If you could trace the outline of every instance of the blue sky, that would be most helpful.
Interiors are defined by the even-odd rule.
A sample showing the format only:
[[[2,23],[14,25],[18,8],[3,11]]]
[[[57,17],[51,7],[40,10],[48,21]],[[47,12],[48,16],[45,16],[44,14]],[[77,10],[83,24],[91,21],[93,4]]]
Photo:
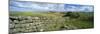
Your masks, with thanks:
[[[42,3],[38,2],[24,1],[10,1],[10,8],[9,6],[11,12],[12,11],[91,11],[89,12],[93,11],[93,7],[94,9],[93,5],[86,5],[72,4],[63,4],[49,3]]]

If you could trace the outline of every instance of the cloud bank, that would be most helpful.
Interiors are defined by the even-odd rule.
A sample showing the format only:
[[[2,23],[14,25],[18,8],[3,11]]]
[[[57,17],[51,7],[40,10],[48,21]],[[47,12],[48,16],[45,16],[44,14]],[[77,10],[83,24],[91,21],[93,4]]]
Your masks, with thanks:
[[[94,5],[84,5],[70,4],[64,4],[50,3],[44,3],[38,2],[24,1],[10,1],[10,11],[83,11],[92,12],[94,7],[92,6]]]

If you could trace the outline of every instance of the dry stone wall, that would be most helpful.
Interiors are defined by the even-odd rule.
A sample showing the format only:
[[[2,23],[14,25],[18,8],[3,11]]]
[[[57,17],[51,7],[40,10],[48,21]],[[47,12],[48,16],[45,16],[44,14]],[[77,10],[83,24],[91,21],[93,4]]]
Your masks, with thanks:
[[[9,19],[9,23],[10,21],[9,25],[10,31],[8,32],[13,33],[20,33],[24,32],[22,33],[27,32],[38,32],[45,31],[56,30],[60,29],[60,26],[62,25],[59,25],[64,23],[64,19],[60,18],[53,17],[39,16],[10,16]]]

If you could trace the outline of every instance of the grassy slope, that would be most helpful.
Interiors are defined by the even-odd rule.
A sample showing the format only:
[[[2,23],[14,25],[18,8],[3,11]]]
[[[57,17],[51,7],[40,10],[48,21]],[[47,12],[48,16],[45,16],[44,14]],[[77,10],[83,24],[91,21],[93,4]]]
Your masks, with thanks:
[[[69,21],[67,21],[68,19],[65,18],[66,20],[65,23],[63,24],[64,26],[69,26],[69,27],[77,27],[78,29],[83,29],[83,28],[93,28],[93,22],[90,21],[83,21],[78,19],[69,19]],[[33,13],[33,12],[16,12],[15,13],[14,12],[12,13],[10,12],[10,16],[19,16],[20,15],[20,16],[46,16],[47,17],[61,18],[62,15],[58,13]],[[52,28],[52,29],[55,28],[55,26],[61,26],[62,24],[54,25],[54,27],[49,27],[49,28]],[[83,16],[86,16],[86,14],[88,14],[88,13],[83,13]],[[57,27],[58,29],[59,27]],[[91,13],[92,14],[92,13]],[[84,14],[85,14],[85,15]],[[90,14],[89,14],[90,15]],[[87,15],[88,16],[88,15]],[[52,26],[52,25],[51,25]]]

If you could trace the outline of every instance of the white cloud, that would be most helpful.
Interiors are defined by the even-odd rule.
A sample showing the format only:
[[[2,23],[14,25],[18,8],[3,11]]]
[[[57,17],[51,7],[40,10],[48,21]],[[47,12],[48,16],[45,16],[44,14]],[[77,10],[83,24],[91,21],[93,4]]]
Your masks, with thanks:
[[[59,11],[83,11],[87,10],[88,11],[92,11],[93,9],[93,7],[87,6],[79,6],[69,5],[65,7],[65,4],[61,4],[51,3],[44,3],[34,2],[24,1],[26,2],[22,1],[18,2],[19,1],[13,1],[13,4],[17,6],[18,7],[26,8],[30,8],[32,10],[37,10],[35,9],[40,10],[46,10]]]
[[[71,4],[75,4],[88,5],[94,5],[94,0],[18,0],[21,1],[31,1],[35,2],[33,1],[40,2],[45,2],[58,3],[64,3]]]

